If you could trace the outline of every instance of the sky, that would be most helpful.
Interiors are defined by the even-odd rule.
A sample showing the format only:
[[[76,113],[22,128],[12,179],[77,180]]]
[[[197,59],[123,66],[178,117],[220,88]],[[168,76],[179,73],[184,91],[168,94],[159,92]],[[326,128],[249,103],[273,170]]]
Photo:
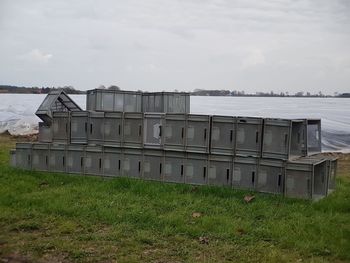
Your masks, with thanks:
[[[125,90],[166,91],[190,91],[196,89],[222,89],[243,91],[247,93],[264,92],[305,92],[331,94],[335,92],[350,92],[350,0],[210,0],[130,0],[126,1],[112,0],[30,0],[0,0],[0,84],[47,87],[72,85],[77,89],[84,90],[96,88],[101,85],[116,85]]]

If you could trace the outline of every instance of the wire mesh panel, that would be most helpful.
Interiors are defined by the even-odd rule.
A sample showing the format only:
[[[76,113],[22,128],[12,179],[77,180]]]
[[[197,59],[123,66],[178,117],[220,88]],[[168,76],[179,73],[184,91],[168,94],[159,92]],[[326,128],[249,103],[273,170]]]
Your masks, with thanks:
[[[280,160],[260,159],[258,170],[258,174],[256,187],[257,191],[262,192],[272,193],[279,194],[283,194],[284,190],[284,162]]]
[[[238,188],[254,190],[255,188],[257,176],[258,166],[258,159],[253,157],[236,157],[234,160],[234,164],[233,177],[232,184],[233,188]]]
[[[140,178],[142,175],[142,166],[143,168],[142,160],[143,158],[141,149],[129,149],[125,148],[123,151],[123,163],[122,167],[123,171],[122,176],[124,176],[136,178]]]
[[[92,175],[103,175],[103,155],[102,146],[87,146],[85,149],[85,160],[84,164],[85,170],[85,174]]]
[[[138,148],[142,148],[143,146],[143,114],[141,113],[124,113],[123,126],[123,146],[125,147]]]
[[[286,169],[285,180],[286,180],[285,185],[285,196],[290,197],[308,199],[312,199],[312,184],[313,166],[308,164],[296,163],[287,163]]]
[[[71,134],[70,138],[72,144],[87,144],[88,140],[88,122],[89,112],[87,111],[81,111],[79,112],[72,112],[70,116]]]
[[[307,155],[306,134],[306,129],[305,120],[292,120],[291,143],[290,154],[290,158],[294,158],[298,157],[305,156]]]
[[[23,169],[30,170],[32,167],[32,144],[30,143],[16,143],[16,167]]]
[[[52,138],[53,143],[69,144],[70,140],[70,116],[69,112],[53,112],[52,136]]]
[[[66,172],[66,145],[57,145],[51,144],[50,147],[50,153],[49,166],[49,170],[52,172]]]
[[[190,184],[202,185],[207,184],[208,180],[208,159],[207,154],[193,153],[188,153],[185,168],[185,183]]]
[[[201,115],[187,114],[186,141],[186,151],[191,152],[205,153],[209,152],[209,140],[210,134],[209,135],[210,128],[209,130],[210,124],[210,115]]]
[[[217,154],[234,155],[235,138],[236,118],[228,116],[211,116],[211,143],[210,152],[213,154]]]
[[[164,141],[164,149],[167,150],[184,151],[185,149],[185,141],[186,114],[173,114],[169,113],[165,115],[165,120],[164,137],[163,135]]]
[[[51,126],[48,125],[43,122],[39,122],[39,129],[38,140],[39,142],[48,143],[52,142],[52,131]]]
[[[163,138],[162,140],[163,134],[163,130],[164,114],[160,113],[145,113],[144,116],[144,124],[143,128],[144,132],[143,131],[144,137],[144,147],[147,148],[162,148],[163,146]]]
[[[211,154],[209,156],[209,162],[208,181],[209,185],[226,186],[231,186],[232,184],[233,166],[233,161],[232,156],[227,156]]]
[[[321,120],[307,120],[307,145],[308,155],[316,154],[321,152]]]
[[[49,169],[49,155],[50,157],[49,148],[49,144],[41,143],[36,143],[32,145],[32,168],[33,170],[42,171],[48,171]]]
[[[109,147],[104,147],[103,164],[104,172],[104,176],[121,176],[122,174],[122,163],[123,159],[122,152],[121,148]]]
[[[105,120],[104,117],[105,117],[103,112],[90,112],[89,115],[89,119],[88,130],[89,128],[88,135],[88,142],[89,144],[102,145],[104,144],[104,138],[105,128],[104,124]]]
[[[74,145],[68,145],[67,148],[67,172],[70,173],[74,173],[83,174],[84,172],[85,152],[85,148],[84,146]]]
[[[121,112],[106,112],[104,118],[104,145],[109,146],[115,146],[120,147],[122,143],[122,131],[123,117],[123,113]]]
[[[236,155],[241,156],[245,156],[260,157],[261,146],[262,136],[262,129],[263,119],[259,118],[242,117],[238,117],[237,120],[236,146]]]
[[[151,180],[162,181],[163,176],[163,151],[161,150],[154,150],[144,149],[143,154],[143,177],[144,179]]]
[[[185,175],[186,154],[183,152],[175,152],[165,151],[164,154],[164,171],[163,180],[167,182],[185,183],[185,178],[184,173]]]

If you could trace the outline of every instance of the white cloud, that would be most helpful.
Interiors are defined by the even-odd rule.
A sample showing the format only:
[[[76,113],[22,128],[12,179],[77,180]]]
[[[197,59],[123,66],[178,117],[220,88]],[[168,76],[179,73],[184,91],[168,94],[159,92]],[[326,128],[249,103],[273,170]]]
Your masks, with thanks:
[[[20,57],[20,58],[31,62],[43,64],[48,63],[49,61],[53,56],[52,54],[46,53],[38,49],[34,49],[29,52],[21,56]]]
[[[254,67],[261,64],[265,64],[265,57],[261,49],[254,49],[249,52],[249,54],[243,59],[241,67],[243,69]]]

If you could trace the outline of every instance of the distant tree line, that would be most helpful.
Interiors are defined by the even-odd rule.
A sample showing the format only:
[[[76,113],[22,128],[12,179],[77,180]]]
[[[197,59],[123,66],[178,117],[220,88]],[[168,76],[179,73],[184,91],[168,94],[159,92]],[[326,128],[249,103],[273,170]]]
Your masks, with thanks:
[[[7,85],[0,85],[0,93],[13,93],[32,94],[46,94],[53,90],[63,89],[67,94],[84,94],[87,92],[77,90],[73,87],[72,86],[54,87],[22,87]]]
[[[297,92],[293,94],[288,92],[284,92],[276,93],[272,91],[270,92],[245,93],[245,91],[229,90],[213,90],[195,89],[191,94],[191,95],[198,96],[230,96],[259,97],[350,97],[350,93],[339,93],[341,94],[336,93],[333,95],[327,95],[323,94],[320,90],[318,93],[312,94],[309,92]]]
[[[228,96],[257,97],[339,97],[350,98],[350,93],[334,93],[334,95],[325,95],[320,91],[317,93],[312,94],[309,92],[302,92],[302,91],[294,93],[284,92],[276,93],[272,91],[268,92],[245,93],[245,91],[231,90],[214,90],[196,89],[192,92],[190,92],[191,95],[196,96]],[[86,94],[86,91],[76,90],[73,86],[53,87],[23,87],[7,85],[0,85],[0,93],[13,93],[36,94],[48,94],[52,90],[62,89],[68,94]],[[108,87],[101,85],[97,89],[120,90],[122,89],[115,85],[108,86]],[[176,89],[175,92],[179,92]]]

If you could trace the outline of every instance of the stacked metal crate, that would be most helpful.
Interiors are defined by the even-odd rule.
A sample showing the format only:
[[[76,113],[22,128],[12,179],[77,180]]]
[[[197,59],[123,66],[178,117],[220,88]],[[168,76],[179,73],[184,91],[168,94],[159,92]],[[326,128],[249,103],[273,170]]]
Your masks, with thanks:
[[[22,143],[17,144],[16,152],[12,152],[12,163],[17,167],[42,171],[62,172],[112,177],[121,176],[159,181],[203,185],[212,185],[244,189],[284,195],[291,197],[314,199],[322,198],[335,188],[336,160],[321,155],[321,120],[304,120],[268,119],[249,117],[217,116],[190,114],[189,94],[164,92],[156,93],[146,93],[96,89],[87,92],[87,111],[82,111],[64,92],[54,94],[55,100],[50,93],[38,111],[44,122],[39,129],[39,143],[30,144]],[[64,97],[66,106],[57,109],[56,105],[63,100],[59,97]]]

